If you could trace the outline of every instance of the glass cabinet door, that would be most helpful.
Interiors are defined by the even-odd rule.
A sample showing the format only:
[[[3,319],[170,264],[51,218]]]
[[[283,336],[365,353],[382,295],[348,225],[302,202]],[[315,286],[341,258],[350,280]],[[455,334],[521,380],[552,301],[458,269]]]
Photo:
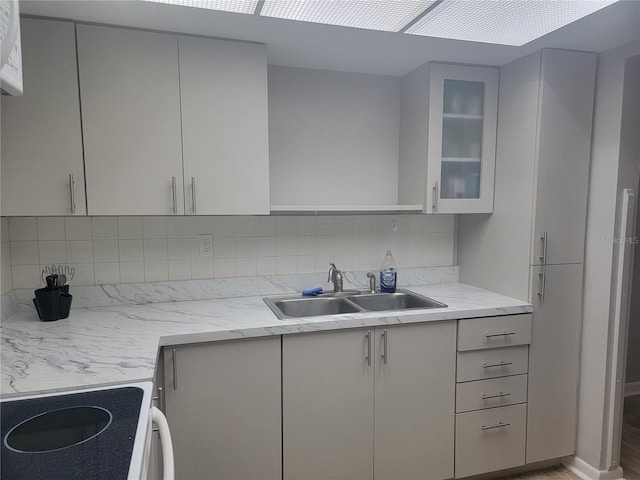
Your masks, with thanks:
[[[440,198],[480,198],[480,186],[483,120],[484,92],[484,83],[480,82],[453,80],[444,80],[444,94],[442,128],[442,146],[441,185]]]
[[[430,94],[428,184],[434,189],[428,213],[466,213],[491,212],[493,201],[493,176],[495,160],[495,142],[497,107],[497,69],[435,64],[430,66]]]

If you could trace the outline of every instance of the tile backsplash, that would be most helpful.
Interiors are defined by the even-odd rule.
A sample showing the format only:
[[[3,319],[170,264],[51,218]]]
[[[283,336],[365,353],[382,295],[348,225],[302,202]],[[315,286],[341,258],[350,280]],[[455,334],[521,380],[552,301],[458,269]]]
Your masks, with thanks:
[[[41,272],[45,265],[66,264],[75,267],[76,273],[71,285],[91,285],[303,273],[328,271],[328,262],[333,261],[343,270],[373,270],[378,268],[387,249],[391,249],[399,268],[442,266],[452,266],[454,251],[454,215],[433,215],[408,215],[270,216],[134,216],[108,217],[2,217],[2,245],[1,268],[2,292],[17,288],[36,288],[41,285]],[[200,256],[200,235],[211,235],[213,240],[213,256]]]

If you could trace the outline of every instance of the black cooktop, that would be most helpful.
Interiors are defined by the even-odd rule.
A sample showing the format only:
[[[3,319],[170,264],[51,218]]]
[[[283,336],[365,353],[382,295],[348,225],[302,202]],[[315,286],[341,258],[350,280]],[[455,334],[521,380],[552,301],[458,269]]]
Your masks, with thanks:
[[[21,400],[5,401],[0,405],[1,433],[1,480],[34,480],[55,478],[69,480],[112,480],[127,479],[143,395],[143,390],[137,387],[118,388]]]

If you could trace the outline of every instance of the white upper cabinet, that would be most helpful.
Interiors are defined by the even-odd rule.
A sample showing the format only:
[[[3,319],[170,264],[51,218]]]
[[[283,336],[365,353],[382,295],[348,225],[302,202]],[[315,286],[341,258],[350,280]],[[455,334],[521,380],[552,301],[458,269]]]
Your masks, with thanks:
[[[543,50],[541,58],[541,67],[537,145],[537,176],[535,180],[535,204],[531,265],[573,263],[582,263],[584,256],[584,243],[586,220],[595,82],[596,56],[590,53],[555,50]]]
[[[78,57],[89,215],[145,215],[183,213],[182,161],[177,37],[173,35],[98,26],[77,25]]]
[[[495,162],[498,82],[499,72],[494,68],[437,64],[428,64],[403,77],[399,181],[399,200],[405,203],[424,203],[426,213],[491,213],[493,209],[493,193]]]
[[[29,215],[86,215],[83,159],[76,61],[74,24],[68,22],[48,21],[22,18],[21,22],[23,59],[24,96],[2,96],[1,100],[2,215],[10,216]]]
[[[269,160],[267,94],[267,58],[265,45],[180,36],[179,41],[180,96],[182,111],[182,131],[184,170],[185,214],[269,214]]]

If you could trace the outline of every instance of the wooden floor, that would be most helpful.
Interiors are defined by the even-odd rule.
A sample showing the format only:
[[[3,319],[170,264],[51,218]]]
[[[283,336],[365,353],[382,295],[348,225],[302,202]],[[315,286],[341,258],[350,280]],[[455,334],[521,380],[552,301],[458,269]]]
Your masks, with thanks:
[[[563,467],[559,466],[533,472],[506,477],[499,480],[580,480],[580,478],[567,470]]]
[[[624,472],[624,476],[626,480],[640,480],[640,395],[625,398],[621,454],[621,466]]]
[[[623,431],[621,453],[621,466],[624,472],[624,476],[626,480],[640,480],[640,395],[625,398]],[[560,466],[530,473],[511,476],[502,478],[502,480],[580,480],[577,476]]]

